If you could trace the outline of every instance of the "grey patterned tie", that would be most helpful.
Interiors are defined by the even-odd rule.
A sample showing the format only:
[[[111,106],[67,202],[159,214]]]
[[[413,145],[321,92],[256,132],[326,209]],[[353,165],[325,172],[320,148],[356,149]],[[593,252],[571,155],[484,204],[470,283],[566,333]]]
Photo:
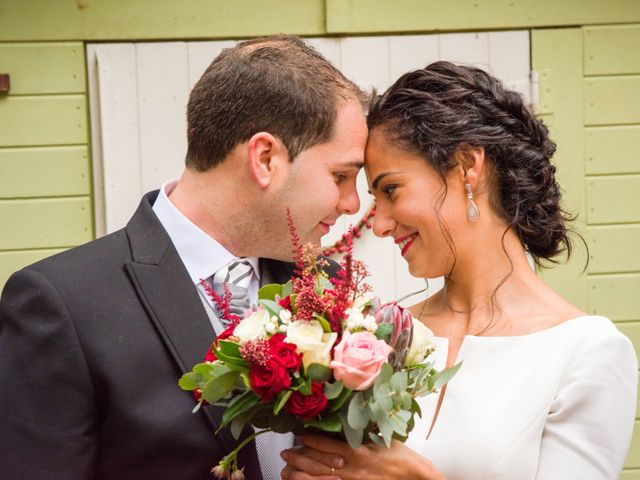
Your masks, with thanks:
[[[225,283],[231,294],[230,305],[231,313],[242,317],[244,313],[251,305],[249,294],[249,287],[254,274],[252,265],[246,260],[240,259],[236,259],[218,270],[212,277],[212,288],[215,293],[221,296],[225,295]],[[222,319],[223,323],[227,323]]]

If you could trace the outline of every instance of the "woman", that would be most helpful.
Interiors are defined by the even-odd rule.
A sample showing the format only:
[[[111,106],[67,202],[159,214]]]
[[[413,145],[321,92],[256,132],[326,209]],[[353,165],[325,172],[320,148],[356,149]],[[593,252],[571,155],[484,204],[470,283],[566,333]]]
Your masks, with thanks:
[[[584,313],[549,288],[532,270],[527,254],[538,264],[571,249],[566,223],[569,217],[560,206],[560,192],[550,160],[555,150],[545,126],[526,108],[520,95],[504,88],[500,82],[480,69],[440,62],[404,75],[386,92],[372,102],[368,119],[370,134],[366,152],[366,168],[370,189],[377,201],[374,234],[394,238],[414,277],[445,277],[444,289],[411,309],[436,335],[439,367],[463,361],[461,370],[441,393],[420,400],[423,414],[405,445],[395,441],[390,450],[371,445],[352,450],[346,444],[320,436],[306,435],[303,448],[284,452],[288,464],[282,478],[297,480],[314,478],[367,479],[592,479],[618,479],[630,442],[636,407],[637,363],[632,344],[608,319]]]

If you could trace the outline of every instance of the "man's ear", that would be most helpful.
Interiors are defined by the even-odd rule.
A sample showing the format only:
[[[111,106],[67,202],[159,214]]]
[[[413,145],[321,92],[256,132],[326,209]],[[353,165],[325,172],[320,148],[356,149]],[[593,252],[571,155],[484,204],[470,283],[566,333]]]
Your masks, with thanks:
[[[265,189],[271,184],[275,176],[288,162],[288,151],[279,139],[267,132],[258,132],[251,137],[248,142],[248,166],[250,174],[260,188]]]
[[[476,190],[483,176],[485,165],[485,151],[483,146],[460,146],[456,152],[456,158],[458,162],[458,171],[460,179],[463,183],[469,183],[474,191]]]

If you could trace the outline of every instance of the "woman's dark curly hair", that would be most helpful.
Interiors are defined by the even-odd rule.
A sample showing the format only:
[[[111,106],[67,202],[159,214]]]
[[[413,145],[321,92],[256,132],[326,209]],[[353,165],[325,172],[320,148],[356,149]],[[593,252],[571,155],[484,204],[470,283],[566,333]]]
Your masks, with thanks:
[[[420,155],[427,160],[444,181],[447,173],[457,165],[456,152],[467,147],[483,147],[491,166],[491,177],[496,185],[490,185],[489,201],[491,206],[517,234],[538,265],[542,259],[550,260],[563,251],[570,255],[571,247],[567,222],[573,219],[560,205],[561,192],[555,178],[555,168],[550,161],[556,146],[549,138],[547,126],[526,107],[520,94],[505,88],[501,82],[481,69],[441,61],[403,75],[384,94],[373,97],[368,116],[368,129],[383,128],[386,137],[401,149]]]

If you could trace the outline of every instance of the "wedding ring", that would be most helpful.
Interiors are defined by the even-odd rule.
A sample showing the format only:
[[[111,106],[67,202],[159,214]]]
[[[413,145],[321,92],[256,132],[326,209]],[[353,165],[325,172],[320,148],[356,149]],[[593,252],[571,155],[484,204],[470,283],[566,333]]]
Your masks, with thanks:
[[[331,467],[331,474],[334,475],[335,473],[335,468],[333,467]]]

